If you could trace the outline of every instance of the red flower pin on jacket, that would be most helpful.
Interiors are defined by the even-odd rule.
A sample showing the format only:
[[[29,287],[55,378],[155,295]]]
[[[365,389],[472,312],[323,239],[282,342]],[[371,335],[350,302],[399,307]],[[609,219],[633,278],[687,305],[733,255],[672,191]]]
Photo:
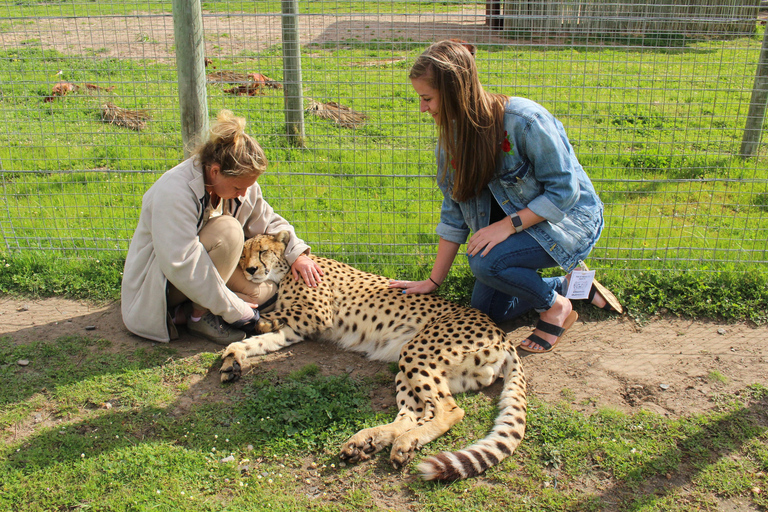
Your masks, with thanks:
[[[501,145],[501,148],[503,152],[508,154],[512,153],[512,148],[507,131],[505,131],[504,134],[504,138]]]

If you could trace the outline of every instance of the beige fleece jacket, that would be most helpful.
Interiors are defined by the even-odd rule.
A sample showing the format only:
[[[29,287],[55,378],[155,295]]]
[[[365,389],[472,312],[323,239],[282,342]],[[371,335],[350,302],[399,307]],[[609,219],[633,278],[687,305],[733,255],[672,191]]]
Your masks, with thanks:
[[[166,322],[166,282],[170,282],[194,302],[204,306],[229,323],[238,321],[247,313],[249,306],[229,289],[216,271],[197,235],[207,221],[206,207],[209,202],[205,192],[202,167],[191,157],[162,175],[143,196],[140,218],[126,257],[121,293],[121,306],[123,321],[131,332],[152,340],[166,342],[170,339]],[[296,236],[294,228],[283,218],[277,214],[263,198],[260,187],[257,182],[248,189],[244,197],[225,201],[223,207],[224,214],[234,216],[243,226],[245,240],[259,234],[274,234],[286,230],[292,233],[285,253],[290,265],[303,253],[309,253],[309,246]]]

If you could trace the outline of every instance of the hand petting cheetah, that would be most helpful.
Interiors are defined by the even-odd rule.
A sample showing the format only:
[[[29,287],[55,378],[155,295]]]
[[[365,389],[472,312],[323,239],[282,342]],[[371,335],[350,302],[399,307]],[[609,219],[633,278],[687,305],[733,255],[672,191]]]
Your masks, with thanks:
[[[460,451],[441,453],[425,459],[417,468],[425,480],[451,481],[476,476],[512,454],[523,438],[526,422],[526,384],[520,360],[508,336],[480,311],[454,304],[434,295],[403,294],[399,289],[389,288],[387,278],[360,271],[337,261],[311,256],[325,272],[322,282],[314,289],[292,278],[283,254],[289,233],[283,232],[275,236],[261,235],[247,241],[239,265],[247,278],[254,281],[282,278],[275,310],[260,319],[255,332],[263,333],[229,345],[222,355],[221,380],[225,382],[238,379],[249,357],[269,353],[310,337],[332,340],[343,348],[364,353],[371,359],[400,362],[396,379],[398,414],[392,423],[359,431],[342,447],[340,457],[351,462],[364,461],[391,444],[390,460],[397,469],[410,462],[418,449],[440,436],[463,418],[464,412],[454,401],[455,394],[491,385],[501,375],[505,380],[499,401],[500,412],[490,433],[486,438]]]

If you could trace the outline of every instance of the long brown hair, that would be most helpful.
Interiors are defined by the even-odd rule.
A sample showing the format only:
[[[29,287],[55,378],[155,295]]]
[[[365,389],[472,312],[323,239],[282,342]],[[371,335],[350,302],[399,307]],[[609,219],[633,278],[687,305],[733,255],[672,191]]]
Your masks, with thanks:
[[[258,178],[267,168],[267,160],[263,150],[256,140],[245,132],[246,119],[237,117],[230,110],[222,110],[217,114],[217,119],[210,129],[208,140],[196,149],[195,154],[204,168],[208,168],[211,164],[219,164],[223,175],[231,177],[249,176]]]
[[[445,164],[455,167],[452,195],[456,201],[465,201],[474,197],[491,181],[496,167],[496,161],[503,135],[503,123],[504,105],[508,96],[486,92],[480,84],[476,64],[470,49],[459,41],[446,40],[433,44],[417,58],[409,73],[409,79],[422,79],[439,92],[438,133],[438,142],[448,155]],[[445,177],[447,169],[443,169],[441,174]]]

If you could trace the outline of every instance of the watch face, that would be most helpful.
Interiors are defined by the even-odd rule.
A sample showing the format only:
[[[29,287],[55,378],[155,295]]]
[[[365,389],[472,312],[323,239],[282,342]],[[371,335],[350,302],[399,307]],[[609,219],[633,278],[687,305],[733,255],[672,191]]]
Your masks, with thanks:
[[[519,227],[522,225],[522,221],[519,217],[519,216],[515,214],[510,216],[514,227]]]

